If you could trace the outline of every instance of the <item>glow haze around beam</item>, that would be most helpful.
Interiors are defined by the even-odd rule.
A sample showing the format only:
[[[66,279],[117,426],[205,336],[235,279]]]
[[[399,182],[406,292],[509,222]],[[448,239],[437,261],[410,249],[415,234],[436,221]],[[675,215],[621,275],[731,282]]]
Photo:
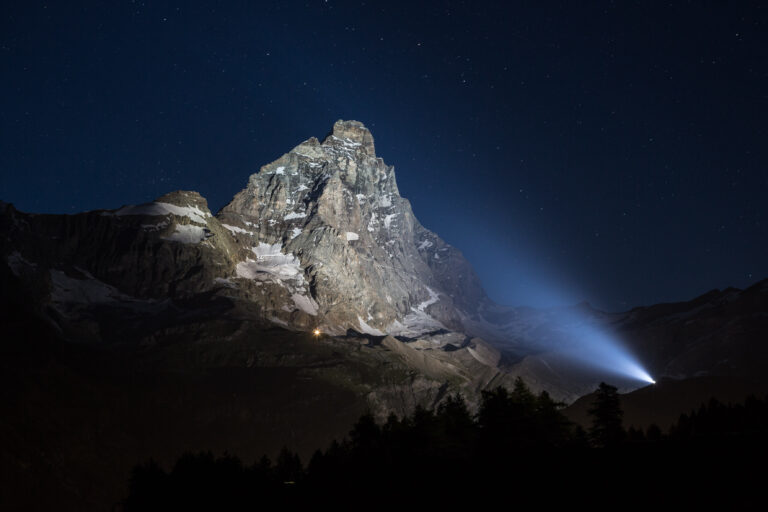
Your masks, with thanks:
[[[563,313],[559,320],[564,322],[566,343],[560,350],[554,349],[581,366],[603,373],[610,374],[636,381],[654,384],[655,380],[643,366],[638,359],[615,334],[611,333],[607,326],[601,324],[593,318],[581,312],[570,310]]]
[[[550,308],[536,308],[532,310],[532,323],[539,326],[529,330],[527,335],[523,333],[525,343],[536,353],[546,359],[547,354],[551,354],[573,368],[607,381],[613,377],[628,384],[632,382],[654,384],[655,380],[637,357],[621,339],[611,326],[617,318],[612,314],[593,309],[585,302],[575,305]],[[565,303],[572,300],[578,293],[557,291],[550,281],[542,280],[542,287],[550,297],[559,298]]]

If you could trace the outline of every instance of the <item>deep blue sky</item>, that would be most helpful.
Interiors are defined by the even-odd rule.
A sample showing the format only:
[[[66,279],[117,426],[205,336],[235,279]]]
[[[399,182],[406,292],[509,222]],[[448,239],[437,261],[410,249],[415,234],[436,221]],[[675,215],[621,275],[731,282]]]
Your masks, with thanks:
[[[756,2],[727,3],[591,2],[273,2],[85,2],[38,2],[25,0],[4,5],[0,23],[0,196],[25,211],[66,213],[147,201],[175,188],[201,191],[215,212],[245,185],[248,175],[311,136],[323,137],[337,118],[362,120],[373,132],[379,155],[395,166],[401,194],[411,200],[419,221],[465,252],[493,299],[508,304],[550,305],[583,300],[612,311],[655,302],[687,299],[714,287],[745,286],[768,276],[768,12]]]

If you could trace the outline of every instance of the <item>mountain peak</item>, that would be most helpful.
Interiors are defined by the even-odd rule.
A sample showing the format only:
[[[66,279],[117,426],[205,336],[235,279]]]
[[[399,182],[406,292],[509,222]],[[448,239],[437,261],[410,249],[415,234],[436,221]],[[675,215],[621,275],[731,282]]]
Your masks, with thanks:
[[[331,134],[326,137],[322,144],[332,144],[336,143],[347,144],[359,144],[369,156],[375,156],[375,150],[373,136],[363,123],[353,120],[337,120],[334,124]]]
[[[269,316],[297,328],[320,327],[324,332],[343,334],[350,328],[360,332],[412,336],[421,333],[462,327],[462,318],[474,316],[477,308],[487,300],[475,272],[459,252],[422,226],[415,217],[408,201],[400,196],[395,179],[394,168],[375,156],[373,136],[361,122],[338,120],[321,144],[315,137],[308,139],[249,177],[248,183],[216,217],[233,235],[242,249],[238,252],[253,261],[238,262],[240,272],[226,278],[237,279],[239,289],[262,303]]]

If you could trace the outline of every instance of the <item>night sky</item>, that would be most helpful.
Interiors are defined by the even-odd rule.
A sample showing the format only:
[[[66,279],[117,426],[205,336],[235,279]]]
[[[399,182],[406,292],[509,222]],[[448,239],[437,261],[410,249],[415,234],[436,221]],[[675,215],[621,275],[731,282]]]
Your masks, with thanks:
[[[608,310],[690,298],[715,287],[744,287],[768,276],[768,10],[755,3],[570,2],[299,2],[88,2],[36,2],[26,0],[3,4],[0,28],[0,197],[24,211],[66,213],[145,202],[175,189],[199,190],[214,212],[245,186],[248,176],[310,136],[324,137],[336,119],[357,119],[372,129],[378,154],[395,167],[401,194],[411,201],[418,220],[466,254],[493,299],[505,304],[547,306],[586,301]]]

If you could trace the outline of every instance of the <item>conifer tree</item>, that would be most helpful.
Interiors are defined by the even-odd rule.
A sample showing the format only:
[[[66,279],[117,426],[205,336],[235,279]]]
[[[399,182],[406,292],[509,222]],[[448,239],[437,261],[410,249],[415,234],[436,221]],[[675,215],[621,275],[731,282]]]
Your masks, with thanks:
[[[592,407],[588,411],[593,419],[590,435],[592,442],[599,447],[609,447],[618,445],[624,440],[625,432],[622,425],[623,415],[617,388],[608,384],[601,382],[596,392],[595,400]]]

